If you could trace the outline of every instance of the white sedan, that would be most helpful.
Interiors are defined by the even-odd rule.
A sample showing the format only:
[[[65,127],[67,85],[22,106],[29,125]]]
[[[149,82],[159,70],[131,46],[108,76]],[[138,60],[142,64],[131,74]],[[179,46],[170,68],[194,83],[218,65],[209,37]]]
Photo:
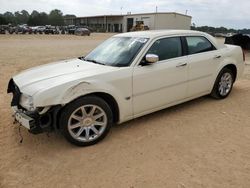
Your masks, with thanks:
[[[244,67],[244,55],[240,47],[229,45],[220,44],[211,36],[202,32],[179,30],[161,30],[155,31],[135,32],[120,34],[110,38],[84,57],[52,63],[27,70],[13,77],[10,81],[8,87],[8,93],[14,93],[11,105],[14,111],[16,120],[34,134],[54,130],[61,130],[66,139],[72,143],[81,146],[92,145],[103,139],[107,135],[113,123],[121,123],[159,110],[208,94],[217,99],[223,99],[229,95],[236,80],[242,75]]]

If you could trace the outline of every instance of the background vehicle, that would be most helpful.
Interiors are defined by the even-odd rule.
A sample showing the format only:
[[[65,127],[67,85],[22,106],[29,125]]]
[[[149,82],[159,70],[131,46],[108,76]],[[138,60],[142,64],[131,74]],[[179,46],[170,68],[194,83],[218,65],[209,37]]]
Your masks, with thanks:
[[[87,56],[42,66],[25,71],[13,77],[10,81],[8,87],[8,93],[13,93],[13,99],[11,105],[15,113],[15,118],[32,133],[36,134],[47,131],[61,129],[66,139],[72,143],[82,146],[92,145],[103,139],[108,133],[113,123],[120,123],[205,95],[209,94],[216,99],[226,98],[230,93],[236,80],[241,76],[244,69],[244,56],[240,47],[231,45],[220,45],[211,35],[193,31],[164,30],[160,31],[147,31],[126,33],[117,35],[109,39],[92,51]]]
[[[149,30],[149,27],[144,25],[144,22],[142,21],[136,21],[136,25],[132,27],[130,31],[140,31]]]
[[[54,26],[46,26],[45,30],[44,31],[45,34],[59,34],[59,30]]]
[[[75,35],[85,36],[84,35],[90,36],[90,31],[88,29],[84,28],[77,28],[74,33],[75,33]]]
[[[6,27],[4,25],[0,25],[0,34],[6,34]]]
[[[250,35],[244,34],[234,34],[236,35],[226,37],[225,42],[225,44],[231,44],[240,46],[244,49],[246,50],[250,50]]]
[[[37,33],[42,34],[43,34],[46,28],[45,26],[38,26],[37,29]]]
[[[32,33],[37,34],[37,32],[38,26],[33,26],[35,27],[30,27],[32,31]]]
[[[22,24],[24,25],[19,25],[16,27],[15,28],[15,33],[17,34],[21,33],[22,34],[26,34],[27,33],[32,34],[32,29],[31,28],[26,25],[28,24]]]
[[[13,34],[15,31],[15,27],[11,26],[8,28],[8,33],[11,34]]]
[[[66,34],[67,28],[67,26],[61,26],[60,29],[60,34]]]
[[[86,25],[82,25],[84,26],[80,26],[87,29],[91,32],[96,32],[96,29],[93,28]]]
[[[67,33],[70,34],[75,34],[75,30],[78,28],[74,25],[71,25],[67,26]]]

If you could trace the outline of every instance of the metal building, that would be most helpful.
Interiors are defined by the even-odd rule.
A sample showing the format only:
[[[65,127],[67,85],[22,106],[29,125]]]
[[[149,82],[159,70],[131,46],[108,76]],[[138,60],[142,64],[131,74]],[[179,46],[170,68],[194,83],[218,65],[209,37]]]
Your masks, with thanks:
[[[138,14],[116,15],[109,15],[93,16],[83,17],[71,18],[67,18],[64,20],[66,25],[88,26],[100,32],[126,32],[130,31],[136,24],[141,23],[149,29],[151,30],[164,29],[190,29],[192,16],[190,16],[174,12],[160,12],[156,13],[146,13]]]

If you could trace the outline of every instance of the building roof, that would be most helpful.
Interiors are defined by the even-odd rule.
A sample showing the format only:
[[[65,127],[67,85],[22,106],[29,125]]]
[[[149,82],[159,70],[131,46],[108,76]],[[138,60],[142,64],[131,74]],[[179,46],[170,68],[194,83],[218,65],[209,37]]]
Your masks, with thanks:
[[[130,14],[122,15],[125,16],[132,16],[143,15],[147,15],[162,14],[171,14],[183,16],[192,18],[192,16],[179,13],[175,12],[152,12],[150,13],[142,13]]]
[[[175,12],[153,12],[149,13],[144,13],[128,14],[112,15],[101,15],[91,16],[87,16],[72,18],[64,18],[67,19],[79,19],[90,18],[105,17],[121,17],[132,16],[147,15],[163,14],[171,14],[183,16],[192,18],[191,16]]]
[[[88,18],[92,18],[105,17],[124,17],[124,15],[97,15],[95,16],[90,16],[78,17],[74,18],[77,19],[81,19]]]

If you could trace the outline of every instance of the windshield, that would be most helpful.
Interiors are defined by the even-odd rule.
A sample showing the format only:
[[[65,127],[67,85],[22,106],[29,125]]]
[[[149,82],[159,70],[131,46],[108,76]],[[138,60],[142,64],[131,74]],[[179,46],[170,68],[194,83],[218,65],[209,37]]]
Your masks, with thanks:
[[[85,61],[89,61],[95,63],[112,66],[120,67],[129,66],[132,62],[134,58],[140,50],[148,40],[147,38],[129,37],[112,37],[103,43],[87,55],[84,59]]]

